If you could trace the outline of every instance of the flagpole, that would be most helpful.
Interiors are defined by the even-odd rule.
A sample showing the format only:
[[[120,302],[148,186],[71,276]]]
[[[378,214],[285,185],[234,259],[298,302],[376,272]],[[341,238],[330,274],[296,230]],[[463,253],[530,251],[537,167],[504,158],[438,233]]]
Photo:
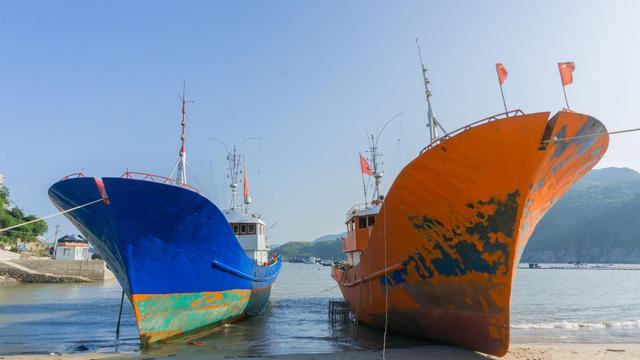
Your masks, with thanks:
[[[505,109],[505,113],[508,117],[508,110],[503,90],[503,85],[501,79],[500,72],[497,63],[496,66],[496,71],[500,88],[501,95],[503,102],[503,104]],[[501,65],[502,67],[503,70],[504,68],[502,64],[498,64]]]
[[[361,172],[362,181],[363,185],[363,189],[365,200],[365,207],[366,207],[368,202],[367,197],[366,185],[365,184],[364,174],[361,169],[360,174]],[[361,159],[360,161],[362,155],[359,152],[359,162],[361,167],[362,167],[362,164],[360,163]]]
[[[565,101],[567,108],[568,111],[570,108],[568,102],[566,91],[566,87],[564,84],[562,76],[561,66],[559,63],[559,67],[558,67],[561,80],[562,87]]]
[[[500,90],[503,102],[503,104],[505,109],[505,113],[508,117],[508,111],[506,103],[505,98],[503,91],[503,87],[501,83],[500,86]]]
[[[567,108],[568,109],[570,109],[568,102],[566,92],[564,84],[562,87],[563,88],[563,92],[565,101]]]

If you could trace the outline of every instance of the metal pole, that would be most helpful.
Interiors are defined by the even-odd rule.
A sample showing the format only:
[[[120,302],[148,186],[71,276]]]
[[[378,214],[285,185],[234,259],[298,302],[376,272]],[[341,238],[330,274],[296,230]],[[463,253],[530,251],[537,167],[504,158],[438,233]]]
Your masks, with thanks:
[[[567,108],[568,109],[570,109],[568,102],[566,92],[564,84],[562,87],[563,88],[563,92],[565,101]]]
[[[60,225],[56,225],[55,229],[54,238],[54,249],[53,258],[55,259],[57,255],[57,238]]]
[[[117,322],[116,335],[116,339],[119,339],[120,329],[121,318],[123,305],[124,295],[125,294],[124,290],[122,290],[121,297],[119,313]]]
[[[566,106],[567,106],[567,109],[570,109],[567,98],[566,91],[564,83],[562,79],[562,73],[561,68],[562,67],[558,66],[559,72],[560,75],[563,92]]]
[[[508,109],[506,103],[502,84],[498,84],[500,85],[500,90],[506,115],[508,116]]]
[[[362,176],[363,189],[365,201],[365,207],[366,207],[368,202],[367,198],[367,194],[365,182],[364,175],[361,168],[361,178]]]

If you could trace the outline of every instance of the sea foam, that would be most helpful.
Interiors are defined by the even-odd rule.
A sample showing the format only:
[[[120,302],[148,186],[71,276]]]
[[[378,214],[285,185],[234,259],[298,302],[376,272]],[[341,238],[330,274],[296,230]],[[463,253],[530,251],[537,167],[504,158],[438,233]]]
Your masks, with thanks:
[[[627,320],[623,321],[608,321],[586,322],[572,322],[566,321],[552,322],[534,323],[514,324],[510,325],[512,329],[566,329],[570,330],[591,329],[625,328],[630,329],[636,329],[640,328],[640,320]]]

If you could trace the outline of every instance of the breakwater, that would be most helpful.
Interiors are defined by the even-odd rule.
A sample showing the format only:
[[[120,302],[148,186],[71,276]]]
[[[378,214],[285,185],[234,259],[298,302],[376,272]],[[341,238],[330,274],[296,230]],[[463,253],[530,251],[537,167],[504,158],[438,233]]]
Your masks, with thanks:
[[[0,261],[0,276],[14,279],[22,283],[66,283],[89,282],[104,281],[113,278],[113,274],[107,269],[103,260],[86,260],[82,261],[66,260],[34,259],[16,259]]]

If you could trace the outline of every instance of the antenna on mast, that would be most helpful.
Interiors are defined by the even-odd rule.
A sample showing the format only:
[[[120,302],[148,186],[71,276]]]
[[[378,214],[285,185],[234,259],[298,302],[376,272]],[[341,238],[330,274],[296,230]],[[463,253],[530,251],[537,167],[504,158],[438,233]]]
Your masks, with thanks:
[[[193,103],[193,101],[186,101],[186,80],[183,80],[183,91],[181,99],[182,103],[182,107],[181,136],[181,145],[177,167],[176,181],[182,185],[187,185],[186,160],[185,135],[186,119],[186,102]]]
[[[404,109],[389,119],[375,135],[372,132],[370,136],[367,136],[369,144],[369,148],[368,152],[370,156],[371,162],[373,168],[374,186],[371,204],[376,205],[382,203],[383,197],[380,190],[381,181],[383,176],[383,162],[381,161],[382,153],[378,152],[378,142],[385,128],[396,118],[404,114]],[[366,198],[366,186],[365,188],[365,200]]]
[[[440,137],[438,129],[439,130],[446,134],[446,131],[436,119],[433,113],[432,109],[431,98],[432,94],[429,88],[430,81],[427,75],[427,69],[424,64],[418,39],[416,37],[416,42],[418,50],[422,73],[423,80],[425,88],[425,95],[427,103],[428,109],[428,119],[427,126],[430,132],[430,143],[436,140]]]
[[[238,178],[240,166],[241,155],[237,152],[237,148],[235,145],[232,152],[227,153],[227,159],[229,163],[230,186],[232,194],[230,209],[235,210],[241,210],[241,205],[238,201],[237,196]]]
[[[382,154],[378,152],[378,148],[377,144],[378,140],[372,133],[369,140],[370,146],[369,153],[371,157],[373,170],[374,184],[372,199],[371,203],[375,205],[381,202],[382,198],[380,191],[381,180],[383,176],[382,165],[380,158]]]

